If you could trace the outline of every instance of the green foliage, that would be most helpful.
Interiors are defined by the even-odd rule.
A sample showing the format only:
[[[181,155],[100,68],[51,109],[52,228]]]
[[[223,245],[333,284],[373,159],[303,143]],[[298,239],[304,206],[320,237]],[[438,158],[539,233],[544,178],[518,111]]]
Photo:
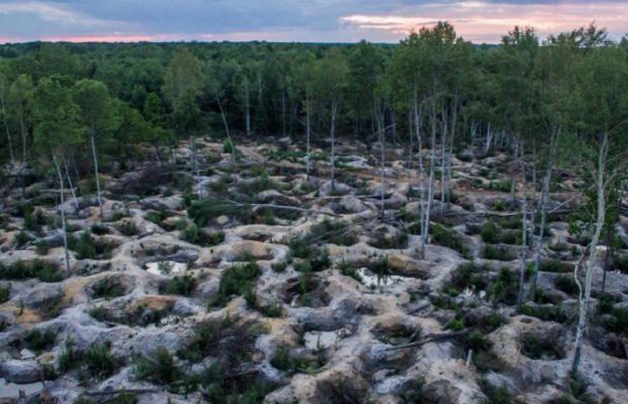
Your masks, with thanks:
[[[512,261],[516,259],[516,254],[512,253],[507,249],[496,246],[490,245],[485,245],[482,250],[482,254],[485,259],[503,261]]]
[[[177,276],[165,282],[160,285],[160,293],[163,294],[170,295],[191,296],[194,291],[196,287],[196,279],[189,275],[184,275],[182,276]]]
[[[168,385],[176,381],[180,377],[180,372],[175,365],[173,356],[171,354],[165,347],[159,346],[153,354],[147,357],[143,356],[136,357],[134,365],[134,373],[139,380],[148,380],[153,383],[165,385]]]
[[[248,292],[250,293],[254,287],[257,279],[262,272],[256,262],[251,261],[247,263],[234,266],[226,270],[221,277],[218,294],[213,304],[218,304],[218,305],[226,303],[231,296],[238,295],[243,295]]]
[[[579,289],[572,275],[559,275],[554,281],[556,288],[570,295],[575,295],[579,293]]]
[[[32,278],[37,278],[44,282],[59,282],[64,278],[57,265],[43,260],[36,259],[31,261],[17,261],[9,265],[0,264],[0,279],[15,280],[20,280]]]
[[[11,292],[10,284],[6,286],[0,286],[0,304],[2,304],[8,301],[9,301]]]
[[[469,251],[463,242],[461,237],[457,233],[455,230],[447,228],[436,223],[431,229],[432,235],[432,241],[433,243],[447,247],[459,252],[464,256],[468,255]]]
[[[36,328],[29,331],[24,338],[26,343],[29,348],[37,352],[40,352],[48,349],[54,345],[56,338],[56,334],[49,328],[42,332],[40,329]]]
[[[111,344],[108,340],[103,343],[93,343],[85,352],[83,358],[84,364],[86,369],[91,376],[97,379],[103,379],[112,375],[115,371],[118,365],[118,361],[110,354]]]
[[[110,299],[118,297],[124,295],[126,291],[120,280],[112,276],[106,277],[99,280],[92,286],[92,290],[94,298],[101,298]]]
[[[239,207],[225,201],[209,198],[208,198],[194,202],[189,208],[188,213],[189,217],[194,221],[197,226],[202,227],[207,226],[211,221],[220,216],[227,216],[236,218],[245,221],[252,216],[249,209],[245,207]]]

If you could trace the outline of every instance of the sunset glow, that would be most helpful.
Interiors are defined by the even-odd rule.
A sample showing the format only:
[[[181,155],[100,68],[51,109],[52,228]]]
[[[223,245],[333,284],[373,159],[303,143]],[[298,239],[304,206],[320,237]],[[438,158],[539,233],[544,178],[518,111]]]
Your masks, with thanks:
[[[628,32],[628,1],[585,2],[580,0],[556,1],[535,0],[529,1],[482,1],[394,0],[385,2],[372,0],[318,0],[308,3],[274,0],[265,1],[235,0],[227,2],[219,1],[189,1],[183,7],[177,2],[154,0],[135,2],[119,0],[87,2],[75,0],[0,0],[0,42],[15,42],[43,40],[81,42],[86,41],[110,42],[153,41],[243,41],[256,40],[279,41],[350,42],[364,38],[376,42],[395,42],[407,35],[411,30],[440,21],[449,21],[465,39],[477,42],[498,43],[502,35],[516,25],[528,25],[536,28],[541,36],[573,29],[594,22],[608,29],[614,38],[619,38]]]

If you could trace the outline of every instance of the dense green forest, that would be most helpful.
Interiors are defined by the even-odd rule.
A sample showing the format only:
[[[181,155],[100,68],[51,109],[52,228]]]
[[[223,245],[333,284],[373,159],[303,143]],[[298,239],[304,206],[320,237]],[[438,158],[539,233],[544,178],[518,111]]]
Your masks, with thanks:
[[[323,45],[259,43],[103,44],[31,43],[0,46],[0,115],[2,119],[1,159],[13,163],[34,161],[53,139],[47,113],[53,115],[62,132],[55,142],[64,144],[77,157],[91,150],[90,138],[95,136],[98,152],[104,156],[132,152],[133,145],[143,141],[164,149],[181,139],[204,135],[289,136],[304,140],[308,133],[317,140],[335,133],[369,143],[384,130],[388,142],[412,144],[415,140],[436,130],[446,144],[456,145],[457,140],[484,137],[485,143],[512,141],[513,135],[533,147],[539,147],[558,128],[577,136],[598,135],[622,122],[627,69],[628,42],[612,43],[604,31],[592,26],[541,40],[532,28],[517,28],[504,37],[500,47],[474,46],[457,36],[452,26],[445,23],[430,29],[422,29],[395,46],[361,43],[353,45]],[[96,106],[90,96],[100,100]],[[586,111],[600,112],[595,117]],[[48,96],[56,101],[46,104]]]

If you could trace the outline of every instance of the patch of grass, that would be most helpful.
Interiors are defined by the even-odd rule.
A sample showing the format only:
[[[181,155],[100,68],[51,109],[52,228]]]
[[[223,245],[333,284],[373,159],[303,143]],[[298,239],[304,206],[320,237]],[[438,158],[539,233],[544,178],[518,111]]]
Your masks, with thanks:
[[[310,361],[292,356],[288,345],[280,345],[277,349],[273,357],[270,362],[273,367],[291,374],[298,373],[312,373],[316,368],[316,364]]]
[[[284,273],[288,265],[286,261],[279,261],[272,264],[271,267],[272,270],[277,273]]]
[[[357,271],[352,262],[346,260],[342,260],[337,264],[337,268],[342,275],[351,277],[352,278],[361,283],[362,279],[360,275]]]
[[[124,220],[118,228],[119,231],[124,235],[129,237],[132,236],[139,234],[139,231],[136,224],[134,220],[128,219],[130,220]]]
[[[499,273],[496,279],[491,282],[486,289],[487,295],[491,298],[494,303],[505,303],[511,305],[515,303],[517,295],[518,280],[511,271],[505,268],[502,268]]]
[[[63,275],[56,264],[37,259],[36,260],[26,261],[17,261],[10,265],[5,265],[0,262],[0,279],[15,280],[20,280],[32,278],[37,278],[43,282],[51,283],[63,280]]]
[[[464,256],[468,255],[469,251],[463,242],[461,237],[457,233],[455,230],[447,228],[436,223],[431,229],[432,237],[432,242],[439,245],[450,248],[460,253]]]
[[[99,298],[112,299],[124,295],[126,291],[124,287],[120,281],[114,277],[110,276],[111,277],[106,277],[99,280],[91,287],[93,294],[94,298]]]
[[[370,238],[369,244],[374,247],[380,249],[403,249],[407,247],[408,241],[408,234],[405,232],[400,232],[392,236],[386,233],[386,230],[375,231],[377,232]]]
[[[572,276],[568,275],[561,275],[555,278],[554,283],[557,289],[563,291],[563,292],[573,296],[579,294],[579,289],[576,282]]]
[[[512,261],[516,259],[516,254],[512,253],[507,249],[496,246],[490,245],[485,245],[482,251],[482,255],[485,259],[503,261]]]
[[[173,278],[168,280],[161,284],[159,290],[161,294],[168,295],[191,296],[196,288],[196,279],[189,275],[184,275],[182,276],[177,276]]]
[[[56,334],[49,328],[42,332],[40,329],[36,328],[29,331],[24,338],[28,348],[33,350],[36,352],[40,352],[48,349],[54,345],[56,338]]]
[[[259,267],[256,262],[250,261],[248,263],[234,266],[226,270],[221,277],[218,295],[213,303],[218,305],[225,304],[231,296],[238,295],[244,295],[247,291],[249,292],[254,289],[254,285],[261,272]]]
[[[551,321],[561,323],[565,323],[567,320],[567,316],[565,312],[560,307],[547,305],[524,305],[521,310],[521,314],[527,315],[529,316],[538,318],[544,321]]]
[[[207,198],[194,202],[188,209],[188,214],[198,227],[206,227],[211,221],[220,216],[226,216],[235,218],[244,222],[251,221],[252,213],[249,208],[236,206],[222,200],[211,198]]]
[[[350,246],[355,244],[359,241],[356,235],[352,230],[352,226],[346,223],[325,219],[319,224],[312,226],[309,233],[306,237],[307,240],[311,242],[318,243],[325,242],[337,245],[346,246]]]
[[[88,373],[93,377],[99,380],[101,380],[110,376],[114,373],[118,365],[117,360],[112,355],[110,351],[111,347],[110,341],[106,341],[103,343],[96,343],[90,346],[85,352],[83,357],[84,365]]]
[[[2,304],[10,300],[10,292],[11,290],[10,285],[6,285],[8,286],[0,286],[0,304]]]
[[[168,385],[178,380],[181,374],[178,368],[175,366],[174,359],[170,352],[164,346],[159,346],[152,355],[148,357],[144,356],[140,356],[136,357],[133,369],[135,376],[140,380],[147,380],[153,383],[163,385]]]
[[[560,359],[562,356],[553,346],[549,341],[542,340],[536,334],[528,333],[523,335],[520,342],[521,344],[522,353],[529,358],[537,360],[541,359],[544,360],[553,360]]]
[[[566,263],[559,260],[545,260],[541,261],[540,271],[544,272],[563,273],[571,273],[573,270],[573,264]]]
[[[491,221],[487,221],[481,228],[480,233],[482,240],[486,243],[492,244],[496,244],[500,242],[501,238],[501,227],[496,223]]]

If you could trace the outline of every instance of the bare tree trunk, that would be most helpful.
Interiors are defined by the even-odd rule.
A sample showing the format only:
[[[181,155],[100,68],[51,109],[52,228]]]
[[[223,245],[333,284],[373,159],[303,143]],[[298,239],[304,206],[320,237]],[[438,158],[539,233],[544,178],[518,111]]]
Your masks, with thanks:
[[[445,184],[446,175],[447,157],[447,153],[448,131],[449,131],[448,124],[448,114],[446,109],[445,102],[443,102],[442,111],[442,128],[441,151],[441,162],[440,185],[440,192],[441,190],[440,200],[441,204],[440,209],[441,216],[444,212],[444,209],[446,197]]]
[[[385,135],[386,129],[381,121],[382,120],[378,120],[380,128],[379,130],[380,134],[381,152],[381,179],[380,212],[380,216],[382,221],[384,220],[385,208],[385,195],[386,191],[385,172],[386,165],[385,162],[385,142],[386,140]]]
[[[309,97],[309,94],[306,98],[306,180],[309,184],[310,177],[311,163],[311,114],[310,108],[311,108]]]
[[[221,99],[216,98],[216,101],[218,105],[220,110],[223,123],[228,139],[232,153],[233,159],[233,164],[236,164],[237,160],[237,153],[233,142],[232,139],[225,111],[220,100]]]
[[[577,375],[581,358],[584,333],[587,324],[588,308],[590,300],[592,285],[593,272],[597,256],[597,248],[605,220],[605,193],[606,179],[605,175],[608,150],[608,133],[604,132],[603,140],[599,150],[596,186],[597,184],[597,217],[595,227],[596,228],[589,249],[589,258],[585,268],[585,283],[583,289],[577,275],[578,265],[573,275],[580,291],[579,298],[580,307],[579,310],[579,317],[574,345],[574,354],[571,371],[573,375]]]
[[[613,258],[615,250],[613,240],[614,228],[615,222],[612,226],[608,226],[607,230],[606,247],[607,247],[604,264],[603,272],[602,287],[601,289],[603,294],[605,291],[607,274],[610,264],[612,258]],[[623,184],[624,183],[620,182],[619,189],[619,193],[618,197],[616,201],[616,217],[619,217],[620,213],[621,206],[623,193]]]
[[[247,137],[250,137],[251,133],[251,127],[250,106],[250,102],[249,85],[248,78],[245,78],[244,85],[245,83],[245,99],[246,121],[246,129]]]
[[[425,232],[425,213],[427,209],[425,202],[425,175],[422,145],[421,126],[421,118],[422,112],[419,106],[416,86],[415,84],[414,103],[414,115],[415,133],[417,137],[419,165],[419,208],[421,243],[421,258],[425,258],[426,240],[424,236]]]
[[[12,138],[11,131],[9,125],[7,112],[5,102],[4,96],[0,92],[0,106],[2,110],[4,122],[5,129],[8,141],[11,164],[15,167],[15,159]]]
[[[68,180],[68,181],[73,198],[73,201],[77,212],[78,214],[79,209],[79,205],[74,188],[71,177],[68,167],[67,162],[65,158],[63,158],[63,162],[65,174]]]
[[[90,136],[91,145],[94,162],[95,173],[97,189],[97,197],[99,206],[99,210],[100,220],[104,222],[104,217],[102,201],[101,196],[101,188],[99,174],[99,170],[95,140],[95,134],[92,132]]]
[[[68,244],[66,224],[65,214],[65,210],[63,206],[65,202],[65,198],[64,195],[65,191],[63,177],[55,152],[52,153],[53,160],[57,173],[60,186],[61,212],[62,227],[64,246],[64,259],[66,270],[69,274],[70,271],[69,258]]]
[[[331,111],[331,170],[331,190],[333,194],[335,187],[335,125],[337,110],[337,104],[334,102],[332,102]]]
[[[436,134],[437,130],[436,117],[436,111],[435,98],[432,98],[431,117],[431,144],[430,167],[428,190],[427,205],[425,211],[424,223],[421,246],[421,257],[425,259],[426,246],[429,235],[429,231],[431,208],[433,204],[434,196],[435,169],[436,161]]]
[[[451,193],[452,171],[452,163],[454,151],[454,144],[456,132],[458,112],[457,113],[458,107],[457,95],[456,97],[452,113],[452,122],[450,130],[451,134],[450,138],[447,169],[446,185],[446,202],[449,208],[451,200]]]
[[[541,256],[543,244],[544,229],[545,229],[547,218],[546,208],[549,202],[549,191],[553,167],[552,161],[550,161],[543,179],[540,199],[539,204],[539,209],[541,217],[539,234],[535,246],[535,253],[534,260],[535,268],[530,293],[530,298],[533,302],[535,298],[537,286],[538,276],[541,266]]]
[[[523,156],[523,143],[521,146],[521,153],[522,155],[520,160],[521,170],[522,194],[522,235],[521,258],[518,295],[517,300],[517,313],[521,312],[524,298],[525,289],[524,284],[527,260],[527,237],[528,233],[527,222],[527,192],[526,185],[527,183],[525,171],[525,166]]]

